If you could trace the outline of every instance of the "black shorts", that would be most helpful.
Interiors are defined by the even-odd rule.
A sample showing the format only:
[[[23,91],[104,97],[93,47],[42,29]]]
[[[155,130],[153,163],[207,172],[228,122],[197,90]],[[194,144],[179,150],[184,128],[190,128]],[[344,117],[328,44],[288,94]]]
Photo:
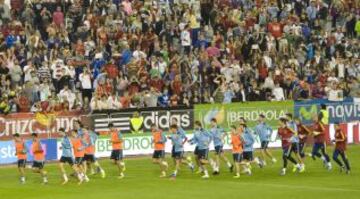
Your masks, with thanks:
[[[26,164],[26,159],[20,159],[17,161],[18,167],[19,168],[25,168]]]
[[[84,157],[84,161],[94,163],[96,160],[95,155],[93,154],[85,154]]]
[[[178,159],[182,159],[183,157],[183,151],[177,151],[179,152],[175,151],[174,151],[173,155],[172,153],[173,158]]]
[[[285,157],[289,157],[292,151],[291,146],[283,146],[282,148],[283,152],[283,156]]]
[[[75,157],[75,164],[77,165],[81,165],[83,163],[84,159],[84,157]]]
[[[208,158],[208,151],[210,150],[206,149],[198,149],[197,155],[199,159],[207,160]]]
[[[261,144],[261,149],[267,149],[269,144],[269,141],[262,141]]]
[[[44,167],[45,162],[44,161],[38,162],[39,161],[34,161],[32,167],[34,168],[43,169]]]
[[[306,157],[305,156],[305,143],[304,142],[300,142],[299,145],[299,153],[302,158]]]
[[[216,155],[220,155],[223,151],[223,146],[215,146],[215,153]]]
[[[292,143],[291,147],[291,151],[295,153],[296,154],[300,151],[299,148],[299,143],[297,142],[293,142],[295,143]]]
[[[238,153],[233,153],[233,158],[234,162],[239,163],[242,161],[242,154]]]
[[[124,159],[123,158],[123,150],[119,149],[120,150],[112,150],[110,159],[116,160],[116,161]]]
[[[74,166],[74,159],[71,157],[67,157],[61,156],[60,161],[62,163],[67,163],[72,166],[73,164]]]
[[[155,159],[161,159],[165,157],[165,151],[163,150],[155,150],[152,157]]]
[[[198,156],[199,152],[199,150],[197,146],[196,146],[194,150],[194,155]]]
[[[251,151],[247,151],[243,152],[243,159],[247,161],[252,161],[253,159],[253,152]]]
[[[175,158],[175,146],[172,146],[171,157],[174,158]]]

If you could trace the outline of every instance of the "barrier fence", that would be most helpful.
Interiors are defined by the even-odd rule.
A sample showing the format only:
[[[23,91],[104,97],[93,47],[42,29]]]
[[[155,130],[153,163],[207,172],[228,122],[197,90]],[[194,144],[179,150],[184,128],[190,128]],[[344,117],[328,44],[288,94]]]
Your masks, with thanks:
[[[150,134],[150,125],[154,123],[159,126],[162,130],[167,131],[172,119],[176,118],[179,125],[189,133],[188,137],[192,137],[191,133],[194,121],[199,120],[208,128],[211,118],[216,118],[219,124],[226,129],[232,124],[237,124],[240,118],[246,119],[250,128],[254,127],[259,114],[264,114],[268,123],[274,130],[272,137],[271,147],[280,147],[280,142],[276,139],[277,135],[276,131],[279,118],[284,116],[288,112],[302,119],[306,125],[310,125],[312,116],[319,114],[321,104],[326,104],[329,112],[329,118],[330,124],[328,128],[327,135],[328,141],[334,137],[334,132],[333,123],[336,122],[342,123],[341,127],[348,137],[348,143],[359,143],[359,135],[360,105],[358,99],[350,98],[340,102],[333,102],[326,100],[293,101],[271,102],[252,102],[225,104],[212,104],[196,105],[192,107],[160,108],[160,107],[136,109],[123,109],[115,111],[100,111],[91,113],[75,112],[63,112],[47,114],[43,113],[20,113],[5,115],[0,115],[0,164],[5,164],[12,163],[16,160],[14,144],[11,140],[14,133],[18,133],[28,139],[32,132],[37,132],[43,140],[45,147],[51,147],[46,151],[51,151],[51,156],[46,156],[48,161],[55,159],[60,155],[59,144],[56,140],[59,136],[56,131],[61,127],[67,130],[73,129],[74,120],[80,120],[86,125],[94,129],[99,132],[104,132],[109,131],[107,127],[110,122],[125,134],[125,155],[151,154],[152,150]],[[108,138],[104,136],[96,142],[97,156],[102,157],[108,156],[111,150],[111,146]],[[184,150],[191,151],[193,146],[186,145]],[[224,149],[230,148],[229,142]],[[126,136],[126,134],[136,134],[132,136]],[[259,143],[257,142],[254,147],[258,147]],[[54,146],[58,150],[53,150]]]

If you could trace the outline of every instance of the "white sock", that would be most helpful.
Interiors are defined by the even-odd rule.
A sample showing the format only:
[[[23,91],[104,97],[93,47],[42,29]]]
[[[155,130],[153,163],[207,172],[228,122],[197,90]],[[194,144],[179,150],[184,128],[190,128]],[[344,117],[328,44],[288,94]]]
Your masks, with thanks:
[[[207,170],[205,168],[204,172],[205,176],[208,176],[209,175]]]
[[[47,177],[43,177],[43,181],[45,182],[49,182],[48,181]]]
[[[228,160],[227,165],[229,167],[233,166],[232,165]]]
[[[23,176],[19,178],[21,179],[20,180],[23,182],[25,182],[25,177]]]
[[[168,163],[166,161],[162,161],[161,163],[163,166],[168,167]]]
[[[178,172],[178,170],[174,170],[174,173],[172,173],[176,176]]]
[[[326,161],[326,158],[323,156],[321,156],[321,159],[324,161]]]
[[[63,174],[64,181],[68,181],[68,178],[66,174]]]

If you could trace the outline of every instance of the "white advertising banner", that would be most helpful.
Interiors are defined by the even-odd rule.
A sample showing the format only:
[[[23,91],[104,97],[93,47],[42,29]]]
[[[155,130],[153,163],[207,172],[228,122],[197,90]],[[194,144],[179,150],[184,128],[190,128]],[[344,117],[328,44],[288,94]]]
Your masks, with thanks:
[[[124,155],[148,155],[153,153],[154,149],[151,143],[152,137],[151,135],[141,135],[137,136],[124,137]],[[97,140],[96,145],[96,157],[100,158],[103,157],[110,157],[111,152],[112,148],[110,141],[110,137],[108,138],[101,138]],[[273,141],[269,145],[269,147],[280,147],[281,145],[280,139],[275,141],[277,133],[275,130],[271,138]],[[184,146],[185,152],[189,152],[194,151],[195,146],[190,144],[187,142]],[[165,151],[168,153],[171,153],[172,145],[170,140],[168,139],[166,143]],[[224,149],[231,149],[231,146],[229,136],[225,140]],[[260,148],[260,143],[257,138],[254,148]],[[58,143],[58,155],[60,159],[61,154],[60,145],[62,144]],[[190,139],[194,136],[191,134],[186,135]],[[209,149],[213,150],[214,148],[212,143]]]

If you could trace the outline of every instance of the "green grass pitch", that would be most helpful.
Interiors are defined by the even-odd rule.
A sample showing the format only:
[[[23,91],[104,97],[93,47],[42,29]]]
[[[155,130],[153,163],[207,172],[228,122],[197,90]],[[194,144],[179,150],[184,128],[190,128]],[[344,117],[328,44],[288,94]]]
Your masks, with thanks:
[[[49,174],[49,185],[41,185],[41,178],[38,174],[34,174],[27,170],[27,184],[19,185],[16,167],[0,167],[0,199],[100,199],[105,198],[110,199],[114,198],[131,199],[160,199],[164,198],[175,199],[194,198],[221,199],[244,198],[249,199],[254,198],[279,199],[286,198],[290,199],[303,198],[329,199],[336,198],[360,198],[360,175],[359,171],[360,163],[360,146],[352,145],[347,151],[352,169],[352,173],[348,175],[339,172],[338,166],[333,163],[333,170],[329,172],[325,170],[320,160],[314,161],[308,157],[306,161],[306,173],[291,173],[292,164],[286,176],[279,176],[279,171],[281,167],[281,153],[279,149],[272,150],[279,161],[275,164],[269,165],[263,169],[253,167],[253,176],[242,175],[240,179],[234,179],[223,163],[221,173],[206,180],[202,179],[196,174],[192,174],[185,166],[180,172],[176,180],[160,179],[158,166],[152,164],[150,156],[125,159],[127,168],[125,178],[120,180],[116,178],[117,171],[113,164],[107,158],[100,161],[108,176],[103,180],[98,175],[90,176],[91,181],[78,186],[73,178],[67,185],[61,185],[60,173],[56,164],[47,164],[45,168]],[[327,151],[332,154],[333,147]],[[170,164],[172,169],[172,163],[169,159]]]

